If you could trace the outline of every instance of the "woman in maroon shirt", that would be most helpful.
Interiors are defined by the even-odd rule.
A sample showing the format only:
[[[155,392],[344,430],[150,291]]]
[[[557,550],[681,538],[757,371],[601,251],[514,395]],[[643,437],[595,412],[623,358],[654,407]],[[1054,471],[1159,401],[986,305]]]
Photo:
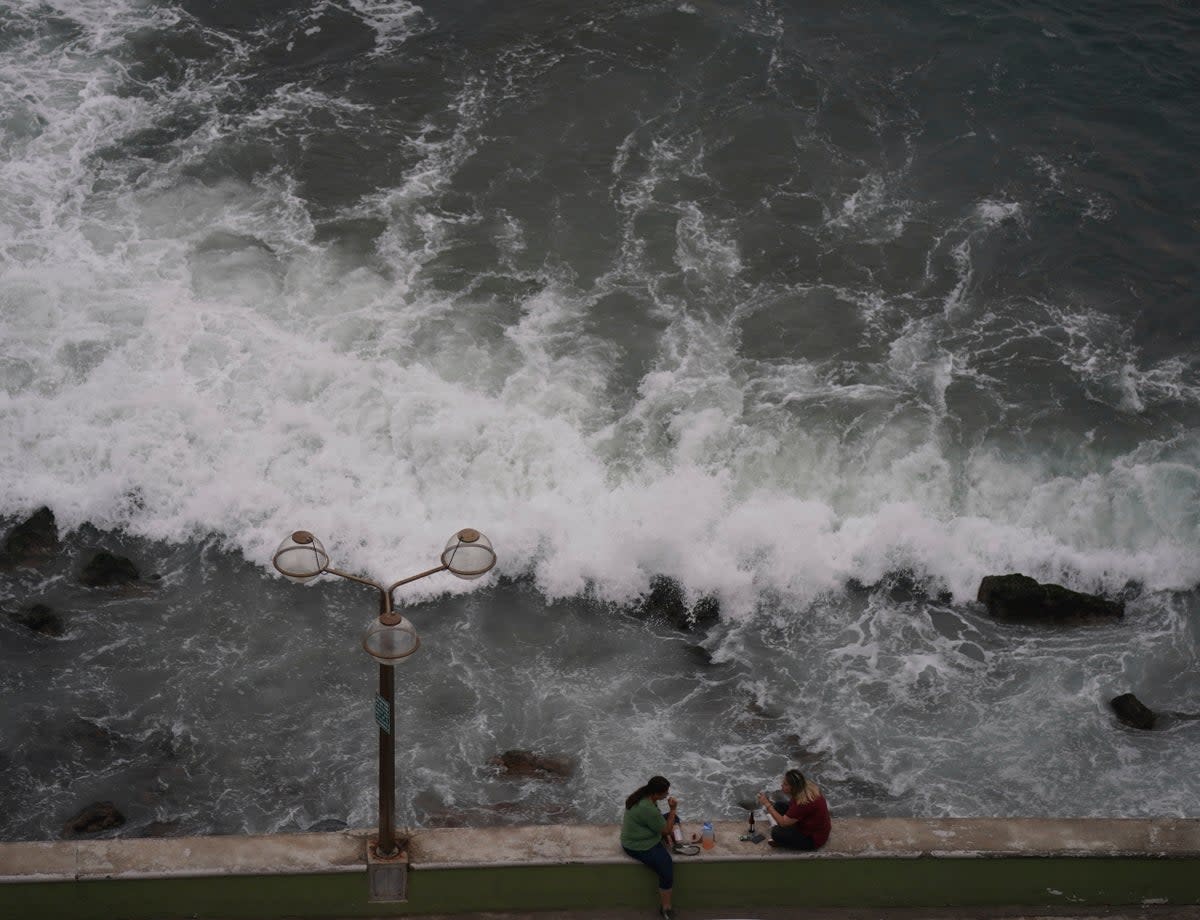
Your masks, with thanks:
[[[782,790],[789,797],[786,802],[771,803],[765,793],[760,793],[757,798],[777,825],[771,828],[771,845],[802,850],[815,850],[824,845],[828,839],[831,827],[831,820],[826,800],[815,783],[806,779],[798,769],[787,770],[782,782]]]

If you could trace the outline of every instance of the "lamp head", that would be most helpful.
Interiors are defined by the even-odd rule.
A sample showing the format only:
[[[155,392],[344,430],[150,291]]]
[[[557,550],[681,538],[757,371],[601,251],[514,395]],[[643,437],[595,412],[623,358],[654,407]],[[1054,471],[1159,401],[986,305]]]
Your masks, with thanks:
[[[328,568],[330,559],[321,541],[308,531],[299,530],[294,532],[282,541],[275,553],[272,560],[274,566],[280,573],[293,580],[303,582],[320,574]]]
[[[448,570],[457,577],[470,580],[478,578],[490,571],[498,561],[490,540],[478,531],[471,528],[464,528],[451,537],[441,555],[441,560]]]
[[[396,613],[390,611],[371,623],[362,640],[363,649],[380,665],[393,666],[416,652],[420,645],[419,637],[410,621]]]

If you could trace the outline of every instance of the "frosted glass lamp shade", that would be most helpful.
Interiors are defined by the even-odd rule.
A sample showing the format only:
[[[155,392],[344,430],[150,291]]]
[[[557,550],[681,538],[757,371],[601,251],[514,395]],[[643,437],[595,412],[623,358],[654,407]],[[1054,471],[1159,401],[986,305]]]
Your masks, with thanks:
[[[364,650],[381,665],[391,666],[413,654],[419,648],[420,639],[411,623],[406,618],[390,616],[385,619],[397,619],[395,623],[386,622],[384,617],[373,622],[364,635],[362,642]]]
[[[496,555],[488,538],[476,530],[469,528],[465,528],[454,535],[447,543],[441,557],[442,562],[452,574],[465,579],[475,579],[489,571],[496,564]]]
[[[296,531],[283,540],[273,556],[273,564],[278,571],[293,580],[306,581],[325,571],[329,564],[329,557],[320,540],[307,531]]]

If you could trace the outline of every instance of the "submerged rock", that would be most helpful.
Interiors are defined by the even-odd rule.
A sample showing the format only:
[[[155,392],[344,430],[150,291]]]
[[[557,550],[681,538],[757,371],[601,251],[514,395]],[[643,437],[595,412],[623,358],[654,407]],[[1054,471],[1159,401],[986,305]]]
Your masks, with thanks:
[[[54,637],[63,636],[66,630],[63,621],[49,606],[39,603],[16,612],[9,613],[10,617],[16,622],[39,634]]]
[[[63,837],[72,837],[77,835],[98,833],[125,824],[125,817],[115,806],[111,801],[92,803],[86,807],[64,825],[63,830]]]
[[[1078,619],[1121,618],[1124,614],[1124,602],[1109,600],[1100,596],[1073,591],[1055,584],[1042,584],[1024,574],[1015,573],[999,576],[987,576],[982,579],[976,599],[987,606],[989,614],[997,619],[1026,621],[1059,622]]]
[[[1144,730],[1154,729],[1156,722],[1156,714],[1137,699],[1133,693],[1125,693],[1114,698],[1110,701],[1110,705],[1120,720],[1133,727]]]
[[[568,757],[543,755],[526,750],[515,749],[506,751],[487,760],[488,765],[499,768],[508,777],[527,777],[547,779],[564,779],[573,775],[575,770],[575,761]]]
[[[701,645],[689,644],[684,646],[684,652],[687,658],[699,666],[706,668],[732,667],[732,662],[719,662],[715,660],[714,653]]]
[[[56,522],[52,511],[47,507],[43,506],[36,511],[25,521],[15,526],[10,532],[0,550],[0,568],[8,568],[16,566],[35,566],[47,560],[58,553],[61,547]]]
[[[133,746],[129,739],[119,733],[86,718],[75,716],[60,724],[54,734],[57,739],[56,748],[63,753],[68,753],[73,757],[89,762],[101,762],[116,755],[127,755],[133,751]]]
[[[92,587],[103,587],[120,585],[140,580],[140,574],[134,563],[126,557],[114,555],[106,551],[98,551],[81,571],[79,578],[83,584]]]

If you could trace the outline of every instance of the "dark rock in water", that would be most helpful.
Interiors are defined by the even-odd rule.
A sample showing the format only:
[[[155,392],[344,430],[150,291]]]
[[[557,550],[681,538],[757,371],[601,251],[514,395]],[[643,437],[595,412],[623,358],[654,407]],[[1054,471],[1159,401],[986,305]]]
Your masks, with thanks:
[[[339,819],[331,818],[327,818],[319,821],[307,828],[307,832],[333,832],[345,830],[347,826],[346,822]]]
[[[77,835],[99,833],[106,830],[124,825],[126,819],[110,800],[91,804],[66,823],[63,828],[63,837],[72,837]]]
[[[66,631],[62,620],[49,606],[42,604],[35,604],[30,607],[9,615],[13,620],[35,632],[43,635],[57,637],[63,635]]]
[[[806,775],[820,776],[828,764],[829,755],[825,752],[813,750],[807,747],[799,736],[793,732],[781,736],[777,745],[777,750],[785,752],[789,762],[788,766],[798,768]]]
[[[733,668],[734,662],[730,661],[716,661],[713,653],[701,645],[689,644],[684,646],[684,652],[687,658],[697,665],[707,668]]]
[[[737,737],[747,741],[756,741],[770,734],[778,735],[782,728],[782,712],[766,709],[753,699],[748,699],[742,711],[735,711],[728,727]]]
[[[1109,600],[1099,596],[1077,592],[1052,584],[1041,584],[1032,578],[1018,573],[999,576],[987,576],[982,579],[976,599],[987,606],[989,614],[998,619],[1051,622],[1059,622],[1076,619],[1123,618],[1125,606],[1123,602]]]
[[[488,765],[499,768],[508,777],[529,777],[547,779],[564,779],[574,775],[575,763],[571,758],[543,755],[525,750],[509,750],[487,760]]]
[[[41,507],[29,518],[11,530],[0,550],[0,569],[16,566],[33,566],[45,561],[59,552],[61,546],[53,513],[46,507]]]
[[[132,561],[125,557],[117,556],[106,551],[98,551],[80,573],[80,581],[85,585],[92,587],[102,587],[126,584],[140,579],[140,573]]]
[[[715,598],[705,597],[690,606],[686,603],[684,591],[676,580],[663,576],[657,576],[652,580],[649,593],[644,596],[635,611],[639,615],[663,620],[679,629],[686,630],[711,626],[719,620],[720,610],[719,603]]]
[[[100,761],[118,754],[129,754],[132,750],[132,744],[127,738],[101,725],[81,717],[74,717],[61,725],[55,733],[57,737],[57,748],[61,753],[87,761]]]
[[[1156,714],[1137,699],[1133,693],[1126,693],[1113,698],[1109,703],[1121,721],[1136,728],[1145,730],[1154,729],[1156,721]]]
[[[139,747],[145,752],[167,761],[176,761],[190,753],[192,744],[191,739],[186,736],[181,736],[170,730],[158,728],[151,731],[139,740]]]
[[[718,622],[720,618],[720,605],[717,599],[710,596],[706,596],[699,599],[692,607],[688,614],[689,623],[698,627],[708,627]]]

